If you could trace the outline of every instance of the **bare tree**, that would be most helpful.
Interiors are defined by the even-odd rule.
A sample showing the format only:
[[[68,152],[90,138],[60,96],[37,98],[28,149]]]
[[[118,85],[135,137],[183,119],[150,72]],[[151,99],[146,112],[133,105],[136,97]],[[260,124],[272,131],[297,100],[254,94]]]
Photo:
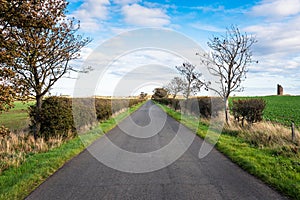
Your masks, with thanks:
[[[70,61],[76,59],[80,56],[79,51],[91,41],[89,38],[84,38],[80,35],[75,35],[79,28],[79,23],[73,19],[66,19],[65,10],[67,6],[67,2],[63,0],[28,0],[22,5],[24,9],[18,9],[19,1],[15,1],[3,1],[9,3],[10,9],[15,11],[20,18],[26,20],[21,22],[21,26],[14,22],[19,19],[13,17],[9,18],[5,17],[0,18],[0,25],[6,29],[1,32],[1,37],[6,39],[9,43],[5,42],[1,43],[1,48],[6,57],[11,59],[3,60],[1,64],[12,71],[22,79],[25,88],[29,94],[35,97],[36,103],[36,113],[34,128],[34,136],[36,137],[40,130],[41,123],[40,114],[42,106],[42,99],[48,93],[52,86],[70,70],[73,70],[69,65]]]
[[[182,79],[183,78],[178,77],[174,77],[170,82],[171,83],[169,83],[165,86],[164,87],[169,93],[173,95],[173,99],[175,99],[178,93],[182,92],[184,89],[186,84],[185,83]]]
[[[185,62],[180,66],[176,66],[176,68],[179,72],[184,78],[186,83],[182,86],[184,86],[183,90],[183,94],[187,100],[191,94],[195,94],[200,91],[201,87],[206,85],[206,83],[199,78],[203,75],[201,73],[197,71],[195,65],[190,64],[192,63]]]
[[[212,65],[209,65],[209,70],[212,75],[219,77],[220,88],[216,89],[210,88],[220,95],[224,99],[225,107],[225,116],[227,124],[230,123],[228,98],[232,92],[239,92],[243,91],[243,87],[241,87],[241,82],[246,79],[247,67],[253,61],[251,48],[253,44],[257,42],[254,36],[249,36],[245,33],[241,34],[239,29],[233,25],[229,30],[228,28],[225,35],[218,37],[214,37],[208,42],[208,46],[212,49],[211,57],[212,61]]]

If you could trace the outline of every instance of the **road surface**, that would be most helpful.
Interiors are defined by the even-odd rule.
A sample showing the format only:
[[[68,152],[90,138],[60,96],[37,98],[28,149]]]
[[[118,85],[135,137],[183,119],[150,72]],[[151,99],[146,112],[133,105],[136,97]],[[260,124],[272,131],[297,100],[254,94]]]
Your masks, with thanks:
[[[149,101],[128,118],[121,122],[119,127],[115,128],[108,133],[106,139],[101,138],[90,146],[94,153],[86,150],[68,162],[27,197],[27,199],[118,199],[126,200],[143,199],[151,199],[155,200],[166,199],[178,200],[195,199],[231,199],[261,199],[265,200],[270,199],[287,199],[254,177],[245,172],[216,150],[214,149],[204,158],[198,159],[199,148],[204,141],[196,136],[191,145],[178,160],[163,168],[155,171],[143,173],[137,173],[123,172],[127,170],[136,170],[135,167],[139,168],[139,164],[130,166],[133,161],[128,164],[129,168],[123,167],[127,163],[118,166],[125,170],[120,171],[101,163],[98,157],[94,156],[98,149],[100,154],[104,151],[103,146],[107,145],[107,139],[122,149],[129,152],[140,153],[144,153],[156,151],[168,145],[179,131],[183,132],[188,135],[193,135],[191,131],[185,128],[179,129],[179,123],[169,117],[161,110],[150,101]],[[159,122],[151,119],[155,111],[155,118],[165,122],[163,127],[157,134],[153,135],[156,129],[148,125]],[[115,157],[110,164],[116,164],[117,161],[123,162],[121,157]],[[135,128],[137,123],[140,128]],[[169,160],[162,155],[163,159]],[[141,137],[137,136],[141,133]]]

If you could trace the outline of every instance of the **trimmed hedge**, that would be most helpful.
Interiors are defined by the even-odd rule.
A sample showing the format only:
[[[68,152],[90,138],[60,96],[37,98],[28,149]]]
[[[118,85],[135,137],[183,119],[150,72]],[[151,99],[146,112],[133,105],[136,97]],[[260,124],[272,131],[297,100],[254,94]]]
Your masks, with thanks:
[[[245,99],[243,100],[235,100],[233,101],[232,110],[234,117],[237,121],[240,121],[241,120],[243,127],[244,125],[244,120],[251,124],[257,122],[261,121],[263,118],[263,112],[266,105],[265,101],[262,99]]]
[[[56,136],[60,136],[64,138],[68,136],[71,133],[76,134],[72,112],[72,103],[71,99],[58,97],[50,97],[43,100],[42,109],[40,114],[41,124],[41,128],[39,136],[45,138],[46,140],[50,137]],[[29,128],[33,129],[34,119],[36,114],[35,110],[35,106],[31,106],[30,109],[31,127]]]
[[[224,108],[224,103],[222,99],[221,98],[213,97],[199,97],[195,98],[191,98],[187,100],[179,99],[166,98],[160,99],[155,99],[155,101],[168,106],[175,110],[180,110],[183,112],[198,116],[200,113],[200,117],[208,118],[212,116],[213,115],[217,116],[221,110],[222,111]]]
[[[97,123],[95,107],[95,99],[91,98],[75,98],[73,99],[72,100],[72,108],[75,126],[77,131],[81,132],[81,129],[85,130],[86,128]]]
[[[111,99],[77,98],[73,99],[60,97],[50,97],[43,100],[41,116],[40,116],[42,120],[41,129],[39,136],[47,139],[50,137],[56,136],[67,137],[71,135],[76,135],[76,130],[80,130],[86,126],[90,126],[98,122],[110,118],[113,114],[137,104],[145,100],[137,99]],[[32,125],[34,122],[35,110],[35,106],[31,106],[30,111],[30,116]]]
[[[141,99],[95,99],[95,106],[97,118],[98,121],[102,121],[107,119],[111,117],[113,114],[121,111],[124,109],[130,108],[131,107],[139,103],[145,101]]]

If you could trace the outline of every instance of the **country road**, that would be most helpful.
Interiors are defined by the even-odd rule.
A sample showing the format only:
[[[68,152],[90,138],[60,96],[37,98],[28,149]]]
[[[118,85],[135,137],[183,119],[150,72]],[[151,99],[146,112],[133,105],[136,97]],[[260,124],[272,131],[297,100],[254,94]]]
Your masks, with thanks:
[[[171,163],[171,158],[183,148],[179,143],[175,143],[172,152],[167,155],[165,150],[160,156],[153,154],[145,154],[149,152],[156,152],[172,143],[176,135],[181,134],[189,136],[194,136],[192,132],[167,115],[150,101],[147,103],[103,137],[94,142],[89,148],[68,162],[27,197],[27,199],[116,199],[124,200],[131,199],[176,200],[197,199],[240,199],[261,199],[266,200],[287,199],[263,183],[259,180],[245,172],[233,163],[226,157],[214,149],[205,158],[199,159],[198,154],[203,140],[197,137],[193,139],[191,144],[185,152],[175,162]],[[110,147],[111,143],[125,152],[116,152]],[[135,160],[135,156],[140,154],[147,157],[141,157],[142,161]],[[126,158],[127,152],[132,152],[132,158],[130,153]],[[161,167],[162,162],[166,167]],[[188,143],[183,140],[183,144]],[[174,148],[177,144],[179,148]],[[148,170],[149,172],[141,173]]]

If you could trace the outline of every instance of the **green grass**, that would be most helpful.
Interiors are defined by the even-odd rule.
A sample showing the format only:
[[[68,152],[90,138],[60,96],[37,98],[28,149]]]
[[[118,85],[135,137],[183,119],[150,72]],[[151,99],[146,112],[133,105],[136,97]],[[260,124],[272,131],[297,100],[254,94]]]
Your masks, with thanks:
[[[29,106],[34,104],[34,102],[32,101],[25,103],[23,103],[19,101],[18,101],[14,103],[14,108],[10,109],[8,112],[4,112],[0,114],[0,126],[3,125],[8,128],[12,131],[14,132],[22,130],[27,128],[29,123],[28,108]]]
[[[294,199],[300,199],[300,161],[299,157],[285,157],[280,155],[276,155],[272,149],[264,148],[266,149],[260,149],[250,144],[241,138],[236,137],[223,133],[219,138],[216,147],[218,150],[227,156],[234,162],[250,173],[254,175],[284,194]],[[197,129],[197,133],[201,138],[205,138],[208,129],[207,125],[198,121],[194,118],[183,118],[181,121],[181,114],[163,105],[159,106],[172,117],[193,130]],[[212,137],[218,136],[216,132]],[[211,139],[207,138],[208,142]]]
[[[78,154],[85,149],[85,145],[90,144],[97,139],[102,135],[110,130],[116,126],[116,121],[118,122],[124,119],[140,107],[144,103],[141,103],[131,108],[130,108],[128,112],[124,112],[120,114],[114,118],[107,120],[103,122],[96,128],[90,131],[63,144],[61,146],[44,153],[29,155],[25,162],[21,166],[14,168],[10,168],[2,173],[0,177],[0,199],[23,199],[32,191],[66,162]]]
[[[264,119],[268,121],[276,122],[282,124],[286,126],[290,126],[292,121],[294,121],[296,126],[300,128],[300,96],[266,96],[262,97],[234,97],[230,98],[231,103],[233,99],[257,98],[263,98],[266,102],[266,107],[264,111]]]

